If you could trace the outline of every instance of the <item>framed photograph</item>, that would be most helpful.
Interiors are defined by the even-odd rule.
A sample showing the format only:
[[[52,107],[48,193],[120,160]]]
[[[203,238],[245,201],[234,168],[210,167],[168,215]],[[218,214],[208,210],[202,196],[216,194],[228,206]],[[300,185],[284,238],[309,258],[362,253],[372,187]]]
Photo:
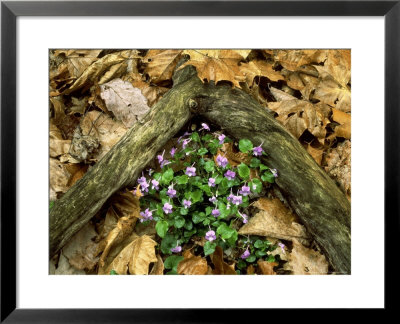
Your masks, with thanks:
[[[396,282],[388,262],[396,252],[391,238],[400,233],[396,218],[387,215],[398,215],[399,113],[399,1],[106,1],[40,2],[3,1],[1,7],[1,322],[37,322],[169,322],[228,321],[251,309],[261,316],[270,308],[393,308],[388,282]]]

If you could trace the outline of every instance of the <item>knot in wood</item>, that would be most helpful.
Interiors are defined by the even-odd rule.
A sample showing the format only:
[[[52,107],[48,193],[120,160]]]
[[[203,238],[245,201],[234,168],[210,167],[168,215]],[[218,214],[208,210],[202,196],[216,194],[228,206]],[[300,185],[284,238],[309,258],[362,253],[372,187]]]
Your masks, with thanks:
[[[198,104],[196,100],[194,99],[189,99],[188,102],[189,109],[193,112],[195,112],[197,107],[198,107]]]

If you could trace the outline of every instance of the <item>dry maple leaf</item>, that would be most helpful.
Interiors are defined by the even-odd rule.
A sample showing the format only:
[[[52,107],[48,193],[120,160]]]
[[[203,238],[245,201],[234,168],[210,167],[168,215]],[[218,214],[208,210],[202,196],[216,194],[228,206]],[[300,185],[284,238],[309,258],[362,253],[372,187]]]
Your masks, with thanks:
[[[277,61],[285,68],[290,71],[294,71],[298,70],[301,66],[313,63],[320,63],[325,61],[327,56],[327,50],[273,50],[274,59]]]
[[[243,60],[247,56],[250,51],[244,50],[239,51],[233,50],[185,50],[184,53],[190,55],[190,60],[181,66],[180,69],[188,65],[192,65],[196,67],[199,78],[204,82],[204,80],[211,81],[215,81],[216,84],[220,81],[230,81],[234,86],[239,87],[239,82],[245,80],[244,76],[241,75],[239,67],[239,62]]]
[[[285,264],[284,269],[293,271],[293,275],[320,275],[327,274],[328,270],[328,263],[325,257],[318,252],[308,248],[304,247],[301,243],[296,240],[293,240],[293,248],[289,256],[289,261]]]
[[[65,193],[68,189],[68,182],[71,175],[67,170],[64,164],[60,162],[60,161],[56,159],[50,158],[50,200],[57,200],[57,193]]]
[[[272,269],[276,266],[278,266],[278,263],[274,262],[269,262],[259,259],[257,262],[260,272],[260,274],[265,275],[276,275],[276,272]]]
[[[298,139],[306,129],[318,139],[323,144],[326,134],[326,126],[329,121],[318,108],[319,107],[306,101],[295,99],[294,100],[290,100],[278,102],[269,102],[267,107],[279,114],[278,115],[277,120],[281,122],[287,130],[289,130]]]
[[[146,63],[146,67],[143,73],[147,73],[150,77],[151,81],[155,83],[159,83],[163,81],[171,79],[175,68],[182,54],[182,50],[149,50],[146,55],[143,59],[143,62]]]
[[[148,103],[148,106],[151,107],[158,102],[167,91],[169,91],[169,88],[157,86],[150,85],[148,82],[140,81],[142,80],[139,80],[132,82],[133,86],[140,89],[142,93],[146,98]]]
[[[208,266],[206,260],[200,256],[196,256],[192,254],[189,250],[188,250],[183,253],[184,259],[185,260],[180,261],[178,265],[177,270],[178,274],[189,275],[203,275],[207,274],[208,270]]]
[[[336,122],[340,124],[340,125],[335,128],[335,136],[344,138],[349,139],[351,138],[351,115],[349,114],[336,109],[332,108],[332,119]]]
[[[327,165],[325,169],[328,174],[340,184],[341,189],[345,192],[348,197],[348,199],[351,194],[351,143],[348,139],[342,143],[339,143],[337,147],[335,148],[327,155],[326,160]]]
[[[155,254],[155,247],[157,243],[147,236],[145,235],[140,237],[139,237],[134,240],[124,248],[108,266],[104,274],[109,274],[111,270],[115,270],[119,274],[127,274],[129,269],[129,273],[133,275],[147,275],[149,270],[149,265],[153,262],[157,262],[157,258]]]
[[[281,239],[288,240],[292,240],[296,238],[302,241],[308,241],[309,237],[304,226],[298,223],[295,215],[282,204],[280,200],[276,198],[274,199],[261,198],[253,205],[261,210],[249,220],[247,224],[243,225],[240,229],[238,233],[242,235],[256,235]]]
[[[255,60],[248,63],[244,63],[240,65],[240,72],[245,76],[247,84],[250,86],[253,84],[254,78],[258,76],[261,77],[266,77],[272,81],[275,82],[280,80],[284,80],[284,77],[278,72],[273,69],[273,65],[265,61],[259,60]]]
[[[136,121],[140,120],[148,113],[150,109],[147,104],[147,100],[138,88],[134,88],[131,83],[120,79],[115,79],[100,86],[101,90],[100,96],[104,100],[108,110],[113,112],[116,118],[124,123],[125,127],[130,127],[134,125]]]
[[[217,246],[214,253],[211,255],[211,259],[214,265],[214,266],[213,274],[224,275],[235,275],[237,274],[235,270],[234,271],[235,264],[230,265],[225,262],[223,258],[223,251],[221,247]]]
[[[157,262],[155,262],[151,271],[149,274],[152,275],[163,275],[164,268],[164,264],[162,259],[160,255],[157,255]]]

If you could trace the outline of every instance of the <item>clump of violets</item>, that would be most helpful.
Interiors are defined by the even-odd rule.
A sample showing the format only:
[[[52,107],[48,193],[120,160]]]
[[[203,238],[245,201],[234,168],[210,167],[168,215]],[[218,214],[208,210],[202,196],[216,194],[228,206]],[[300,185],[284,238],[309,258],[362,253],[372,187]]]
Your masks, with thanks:
[[[227,158],[222,156],[219,154],[216,159],[217,165],[224,168],[227,166],[228,162]]]
[[[165,214],[169,214],[173,212],[172,211],[173,206],[167,202],[166,202],[163,207],[163,210]]]
[[[227,170],[225,174],[223,175],[229,180],[234,180],[234,179],[236,175],[236,173],[235,172],[231,170]]]
[[[209,231],[205,234],[205,238],[206,240],[211,242],[215,240],[216,240],[216,235],[215,231],[211,230]]]
[[[186,209],[190,208],[190,207],[192,203],[190,200],[188,200],[184,199],[183,202],[184,208]]]

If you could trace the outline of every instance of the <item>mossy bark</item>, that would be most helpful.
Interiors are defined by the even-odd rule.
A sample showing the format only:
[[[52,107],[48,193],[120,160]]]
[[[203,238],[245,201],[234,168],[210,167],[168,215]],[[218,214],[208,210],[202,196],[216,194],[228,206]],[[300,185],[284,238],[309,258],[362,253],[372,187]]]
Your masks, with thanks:
[[[263,158],[265,164],[278,170],[279,174],[276,184],[322,249],[337,273],[350,274],[351,269],[350,228],[350,203],[334,182],[315,162],[296,139],[281,126],[265,108],[260,105],[250,96],[241,90],[227,86],[216,86],[212,84],[202,84],[193,67],[189,66],[175,73],[174,86],[155,106],[142,122],[132,127],[104,158],[100,161],[59,200],[55,204],[50,214],[50,255],[54,255],[101,207],[112,194],[124,186],[134,183],[142,170],[162,147],[190,118],[192,114],[197,114],[219,126],[228,134],[238,140],[242,138],[250,139],[255,145],[261,144],[268,155]]]

